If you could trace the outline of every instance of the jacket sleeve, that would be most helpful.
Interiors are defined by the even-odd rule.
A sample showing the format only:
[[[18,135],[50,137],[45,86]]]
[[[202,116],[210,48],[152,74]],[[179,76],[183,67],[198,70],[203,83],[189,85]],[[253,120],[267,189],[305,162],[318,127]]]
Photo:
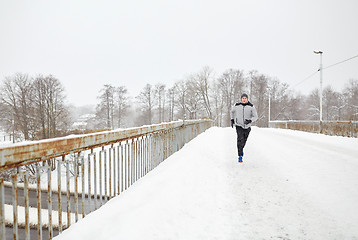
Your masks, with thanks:
[[[230,119],[234,119],[235,111],[235,107],[234,105],[231,109],[230,114]]]
[[[257,121],[258,117],[258,115],[255,107],[253,105],[252,110],[252,117],[251,118],[252,122],[253,122]]]

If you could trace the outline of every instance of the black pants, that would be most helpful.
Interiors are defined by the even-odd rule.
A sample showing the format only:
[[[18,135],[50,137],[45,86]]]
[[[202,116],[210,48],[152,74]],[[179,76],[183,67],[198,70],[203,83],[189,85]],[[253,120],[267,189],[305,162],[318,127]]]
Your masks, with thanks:
[[[248,137],[251,130],[251,128],[245,129],[239,126],[236,126],[237,138],[237,144],[238,152],[238,156],[243,156],[243,149],[246,143]]]

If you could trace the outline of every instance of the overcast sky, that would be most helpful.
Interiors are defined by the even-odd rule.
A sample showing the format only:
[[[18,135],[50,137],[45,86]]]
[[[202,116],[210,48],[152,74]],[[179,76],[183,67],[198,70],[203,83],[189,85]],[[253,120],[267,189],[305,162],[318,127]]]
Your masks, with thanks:
[[[100,0],[96,1],[84,0],[38,1],[0,0],[0,79],[18,72],[27,73],[33,76],[40,74],[52,74],[62,82],[65,88],[68,101],[76,105],[95,104],[97,95],[103,85],[126,86],[132,96],[137,95],[146,83],[155,84],[161,82],[171,87],[173,83],[184,78],[189,74],[200,71],[204,66],[210,66],[218,77],[226,69],[233,68],[247,71],[255,69],[288,84],[296,90],[306,94],[319,86],[319,73],[304,82],[301,81],[319,69],[319,55],[314,54],[313,50],[323,50],[323,63],[324,67],[358,55],[358,1],[354,0],[189,0]],[[323,71],[323,86],[331,85],[339,92],[351,78],[358,79],[358,57]]]

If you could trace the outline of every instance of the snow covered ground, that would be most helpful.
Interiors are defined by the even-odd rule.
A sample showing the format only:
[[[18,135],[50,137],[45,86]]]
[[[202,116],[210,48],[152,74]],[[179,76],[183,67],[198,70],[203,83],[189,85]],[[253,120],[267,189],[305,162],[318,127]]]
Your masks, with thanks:
[[[186,239],[314,239],[358,239],[358,139],[335,137],[289,130],[275,129],[264,129],[253,127],[245,149],[244,163],[238,164],[236,153],[236,132],[230,128],[218,128],[214,127],[198,136],[123,193],[75,224],[58,236],[55,240],[70,239],[128,239]]]

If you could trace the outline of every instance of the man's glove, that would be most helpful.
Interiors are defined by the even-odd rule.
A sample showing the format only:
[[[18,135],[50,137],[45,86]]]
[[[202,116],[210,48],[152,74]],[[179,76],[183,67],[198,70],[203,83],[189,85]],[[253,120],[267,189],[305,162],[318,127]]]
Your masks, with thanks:
[[[231,119],[231,127],[233,128],[234,123],[234,119]]]
[[[246,124],[246,125],[251,123],[252,121],[253,120],[245,119],[244,124]]]

